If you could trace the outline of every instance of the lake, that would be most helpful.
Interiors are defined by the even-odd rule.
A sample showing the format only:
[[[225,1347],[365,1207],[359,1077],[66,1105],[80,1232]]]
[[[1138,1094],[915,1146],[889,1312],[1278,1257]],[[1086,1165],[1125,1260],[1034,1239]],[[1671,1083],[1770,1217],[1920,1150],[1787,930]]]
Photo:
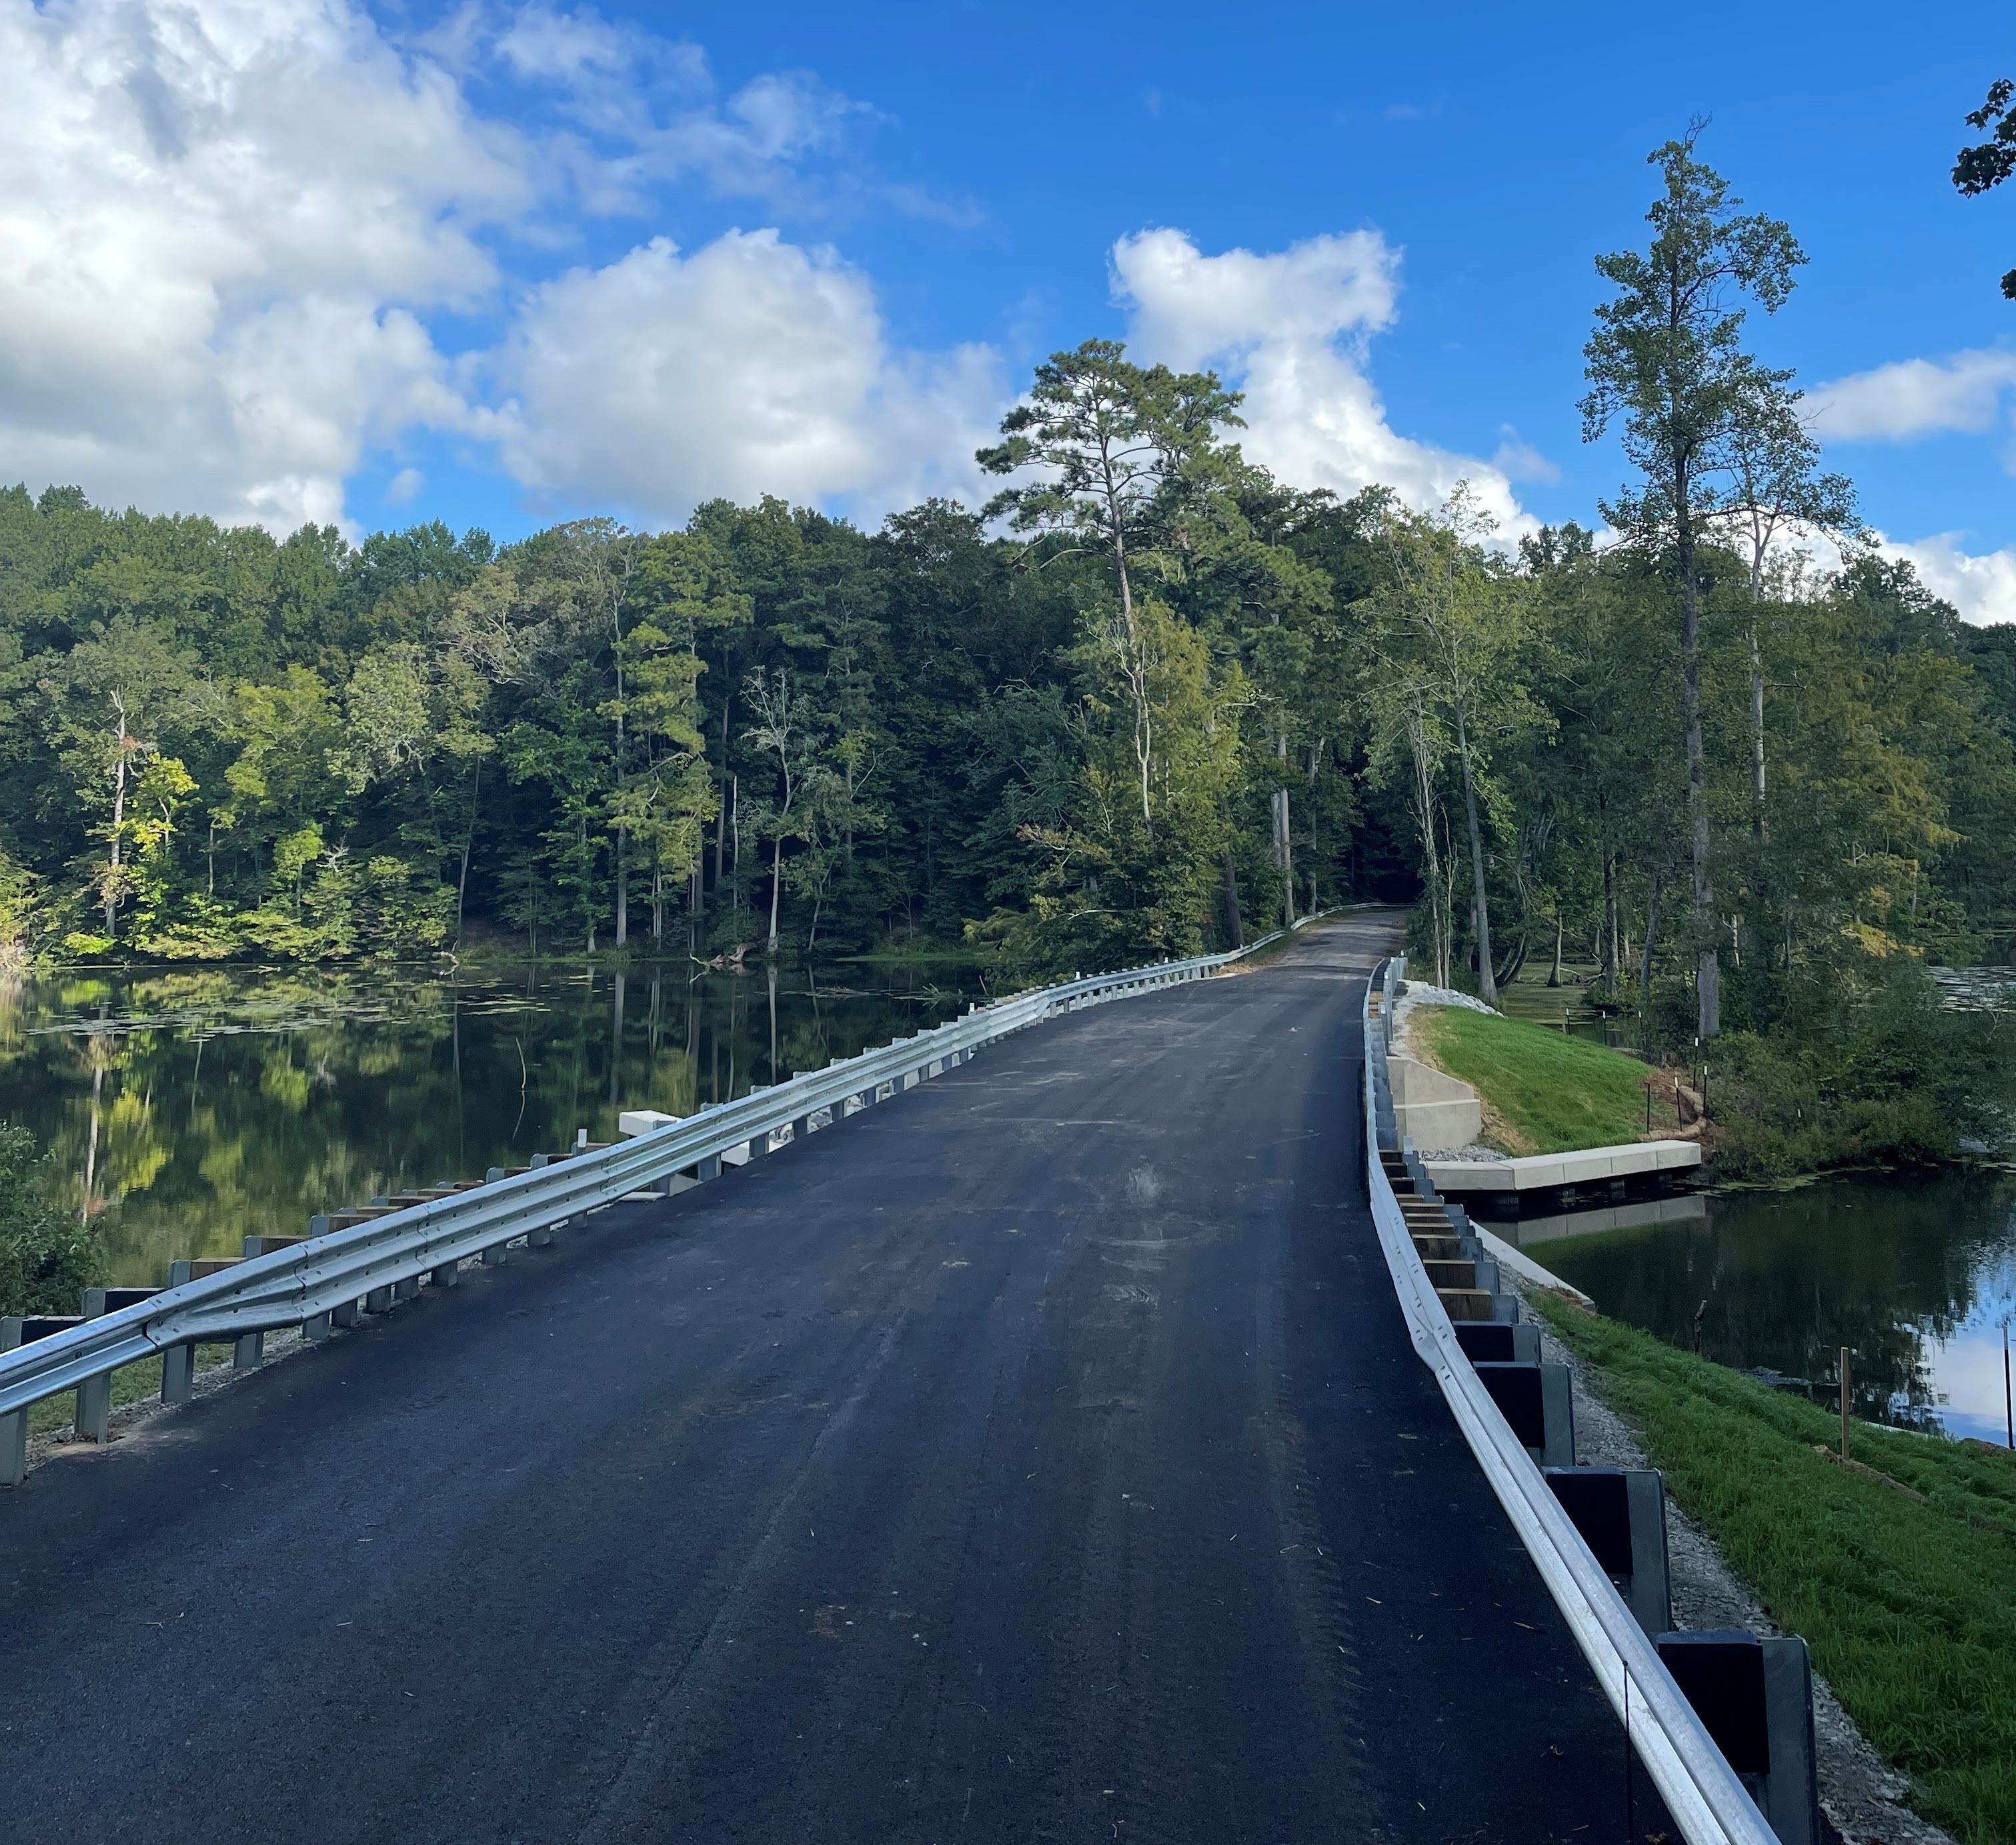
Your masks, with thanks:
[[[1698,1343],[1706,1357],[1741,1368],[1763,1368],[1813,1382],[1821,1401],[1838,1402],[1838,1347],[1850,1347],[1858,1414],[1998,1442],[2005,1440],[2002,1332],[2016,1311],[2016,1175],[1987,1171],[1835,1176],[1788,1190],[1679,1196],[1602,1211],[1491,1225],[1593,1299],[1600,1311],[1683,1347]]]
[[[63,1203],[100,1227],[115,1284],[157,1284],[175,1257],[237,1253],[246,1234],[303,1233],[309,1217],[408,1186],[466,1178],[571,1145],[581,1128],[595,1141],[614,1139],[620,1110],[648,1107],[681,1115],[931,1026],[963,1011],[975,993],[956,991],[956,976],[862,967],[695,976],[689,962],[592,967],[549,961],[515,973],[447,978],[428,970],[206,969],[36,978],[0,988],[0,1119],[26,1125],[54,1155]]]

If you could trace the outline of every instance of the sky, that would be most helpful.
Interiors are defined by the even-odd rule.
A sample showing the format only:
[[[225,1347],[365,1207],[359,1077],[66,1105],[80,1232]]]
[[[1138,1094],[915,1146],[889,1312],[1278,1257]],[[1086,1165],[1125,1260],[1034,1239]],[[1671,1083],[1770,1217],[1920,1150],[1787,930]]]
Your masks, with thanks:
[[[1894,7],[1780,4],[1748,16],[1741,38],[1613,6],[935,5],[365,4],[340,0],[0,0],[0,479],[79,484],[99,503],[362,532],[437,518],[508,538],[588,512],[662,528],[706,498],[776,494],[873,524],[927,494],[985,497],[972,458],[1046,354],[1096,336],[1125,340],[1136,357],[1215,369],[1246,393],[1244,448],[1291,485],[1351,491],[1375,480],[1429,508],[1467,479],[1506,538],[1571,517],[1590,526],[1629,473],[1613,438],[1585,444],[1577,405],[1600,252],[1644,243],[1652,148],[1705,117],[1700,149],[1751,206],[1789,221],[1809,259],[1791,302],[1747,331],[1769,362],[1795,367],[1827,463],[1857,481],[1863,517],[1971,620],[2016,620],[2016,307],[1997,288],[2016,260],[2016,189],[1963,201],[1947,174],[1991,79],[2016,72],[2016,34],[1898,32]]]

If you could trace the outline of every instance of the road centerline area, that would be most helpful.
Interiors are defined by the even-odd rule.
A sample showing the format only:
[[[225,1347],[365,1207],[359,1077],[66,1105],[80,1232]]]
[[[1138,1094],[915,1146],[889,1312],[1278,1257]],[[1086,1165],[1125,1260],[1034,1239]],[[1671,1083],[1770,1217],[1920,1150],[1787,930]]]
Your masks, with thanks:
[[[1272,966],[1081,1012],[998,1045],[977,1062],[668,1204],[631,1205],[93,1452],[53,1461],[0,1503],[0,1782],[22,1836],[216,1841],[304,1822],[326,1840],[1558,1840],[1614,1835],[1623,1811],[1622,1742],[1550,1604],[1408,1344],[1366,1211],[1359,1173],[1358,1008],[1377,937],[1350,924],[1315,930]]]

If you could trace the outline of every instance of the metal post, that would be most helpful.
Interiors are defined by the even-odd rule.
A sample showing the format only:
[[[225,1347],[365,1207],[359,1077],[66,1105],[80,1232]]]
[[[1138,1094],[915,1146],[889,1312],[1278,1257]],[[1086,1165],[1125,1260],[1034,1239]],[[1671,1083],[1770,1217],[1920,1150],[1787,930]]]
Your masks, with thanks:
[[[233,1368],[242,1369],[256,1368],[263,1360],[264,1332],[256,1332],[240,1336],[234,1343]],[[249,1235],[243,1239],[241,1255],[248,1259],[263,1253],[263,1238]]]
[[[362,1316],[361,1305],[358,1300],[354,1300],[340,1304],[331,1310],[330,1318],[332,1325],[337,1329],[351,1329],[359,1324]]]
[[[437,1267],[430,1271],[429,1279],[430,1284],[437,1288],[454,1287],[459,1283],[459,1263],[450,1262]]]
[[[364,1300],[364,1310],[369,1314],[381,1314],[389,1311],[393,1302],[394,1289],[387,1285],[369,1290]]]
[[[105,1372],[81,1381],[76,1392],[74,1430],[75,1438],[103,1444],[108,1438],[111,1388],[111,1373]],[[106,1311],[106,1293],[103,1287],[83,1289],[80,1307],[81,1316],[87,1319],[102,1316]]]
[[[2011,1376],[2009,1329],[2005,1322],[2004,1339],[2005,1415],[2009,1448],[2016,1452],[2016,1403],[2012,1403]]]
[[[1851,1370],[1851,1348],[1843,1347],[1839,1350],[1840,1372],[1840,1408],[1841,1433],[1841,1458],[1845,1462],[1850,1458]]]
[[[0,1486],[18,1486],[24,1480],[27,1468],[27,1410],[25,1407],[0,1415]],[[20,1342],[20,1325],[18,1319],[0,1320],[0,1353],[17,1348]]]
[[[164,1405],[185,1403],[193,1398],[196,1348],[193,1341],[169,1347],[164,1352],[161,1401]],[[171,1289],[186,1284],[192,1278],[193,1262],[186,1259],[171,1261],[167,1286]]]

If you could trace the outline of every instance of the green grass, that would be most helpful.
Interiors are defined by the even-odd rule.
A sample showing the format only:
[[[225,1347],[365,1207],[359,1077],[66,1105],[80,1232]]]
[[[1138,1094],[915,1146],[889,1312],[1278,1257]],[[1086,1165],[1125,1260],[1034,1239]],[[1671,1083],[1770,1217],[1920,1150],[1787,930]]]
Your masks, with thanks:
[[[114,1410],[146,1398],[158,1397],[161,1383],[162,1361],[158,1358],[142,1361],[113,1372],[111,1402]],[[43,1434],[70,1427],[74,1417],[74,1393],[67,1391],[31,1405],[27,1412],[31,1434]],[[233,1348],[229,1344],[203,1344],[197,1347],[197,1368],[200,1372],[230,1363]]]
[[[1572,1035],[1502,1016],[1450,1006],[1420,1006],[1409,1014],[1410,1041],[1428,1062],[1475,1088],[1484,1107],[1485,1137],[1514,1155],[1536,1154],[1631,1142],[1646,1132],[1648,1066],[1623,1054]],[[1669,1095],[1661,1106],[1655,1091],[1652,1128],[1671,1133],[1676,1124]]]
[[[1873,1746],[1914,1780],[1921,1810],[1971,1845],[2016,1842],[2016,1462],[2001,1452],[1857,1423],[1852,1432],[1854,1457],[1925,1495],[1924,1505],[1822,1459],[1815,1444],[1838,1444],[1838,1415],[1661,1343],[1650,1336],[1543,1296],[1536,1304],[1560,1338],[1588,1365],[1597,1394],[1635,1426],[1676,1501],[1706,1528],[1777,1622],[1807,1639],[1816,1664]]]

